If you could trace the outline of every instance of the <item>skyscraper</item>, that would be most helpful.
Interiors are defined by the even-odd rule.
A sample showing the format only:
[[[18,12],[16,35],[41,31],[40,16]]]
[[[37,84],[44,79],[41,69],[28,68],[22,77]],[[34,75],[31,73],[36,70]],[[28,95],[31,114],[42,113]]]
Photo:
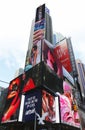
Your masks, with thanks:
[[[30,35],[28,46],[27,54],[26,55],[25,66],[25,70],[28,70],[31,66],[29,64],[29,60],[28,62],[29,57],[31,54],[32,47],[34,43],[39,42],[42,38],[47,40],[48,41],[53,44],[53,35],[52,26],[52,22],[51,17],[49,13],[49,9],[44,5],[46,4],[44,4],[40,6],[36,9],[36,13],[35,20],[32,21],[32,23]],[[34,35],[38,34],[38,38]],[[40,31],[42,32],[39,32]]]
[[[82,93],[82,98],[85,99],[85,65],[78,59],[77,58],[76,63],[78,74],[78,80],[80,85],[81,95]]]

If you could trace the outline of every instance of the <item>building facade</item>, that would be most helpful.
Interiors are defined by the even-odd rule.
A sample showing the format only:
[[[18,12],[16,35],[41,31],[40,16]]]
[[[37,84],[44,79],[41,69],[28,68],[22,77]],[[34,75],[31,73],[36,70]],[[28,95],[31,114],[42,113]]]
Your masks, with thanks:
[[[82,97],[85,101],[85,66],[80,60],[76,60],[76,64],[78,73],[78,80],[80,85],[81,95],[82,93]]]

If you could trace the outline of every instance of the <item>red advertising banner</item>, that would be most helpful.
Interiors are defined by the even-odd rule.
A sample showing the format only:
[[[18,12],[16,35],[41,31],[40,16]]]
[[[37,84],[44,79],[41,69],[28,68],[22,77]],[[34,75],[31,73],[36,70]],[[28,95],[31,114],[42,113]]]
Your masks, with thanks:
[[[67,43],[66,39],[65,39],[62,41],[57,45],[56,46],[54,49],[54,52],[57,57],[60,61],[61,63],[65,68],[68,72],[72,72],[72,67],[70,59],[70,56]]]
[[[18,77],[10,82],[10,84],[8,90],[7,99],[6,97],[6,102],[2,117],[1,122],[1,123],[5,123],[10,122],[17,121],[19,112],[20,101],[20,97],[21,85],[21,77],[22,76]]]

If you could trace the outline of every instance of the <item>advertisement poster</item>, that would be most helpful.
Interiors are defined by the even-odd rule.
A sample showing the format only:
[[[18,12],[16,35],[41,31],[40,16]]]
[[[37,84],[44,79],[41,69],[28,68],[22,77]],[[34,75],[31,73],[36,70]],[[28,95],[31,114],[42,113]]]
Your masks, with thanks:
[[[41,60],[41,41],[37,42],[39,43],[33,44],[30,57],[29,58],[29,65],[34,66],[40,62]]]
[[[34,121],[36,114],[37,113],[40,117],[41,112],[40,114],[41,110],[41,91],[40,90],[36,90],[33,92],[25,95],[24,105],[23,118],[23,122],[32,121]]]
[[[72,87],[67,81],[63,81],[63,85],[64,93],[61,95],[60,93],[60,105],[61,119],[62,124],[63,123],[67,123],[65,124],[71,125],[76,127],[80,127],[80,122],[78,110],[77,104],[75,98],[73,96],[72,91]]]
[[[17,121],[19,112],[20,101],[20,97],[21,85],[21,76],[18,77],[10,82],[9,88],[8,89],[8,93],[6,98],[6,102],[2,117],[1,123],[5,123],[10,122]]]
[[[43,83],[42,81],[43,86],[54,92],[58,92],[63,93],[63,82],[62,78],[59,78],[53,70],[44,62],[42,62],[43,64],[42,63],[43,67],[42,65],[43,79]],[[52,81],[53,81],[53,82],[52,83]]]
[[[32,47],[31,48],[29,47],[31,49],[31,53],[29,49],[26,57],[25,70],[26,71],[37,64],[41,61],[41,47],[42,41],[45,36],[45,4],[44,4],[40,6],[39,6],[36,11],[35,21],[34,26],[33,40]]]
[[[22,78],[22,85],[23,83],[22,87],[23,85],[22,92],[22,93],[26,93],[31,90],[35,88],[40,86],[42,83],[42,68],[41,70],[42,66],[42,63],[40,63],[36,65],[25,72],[23,73]]]
[[[69,73],[72,72],[72,67],[70,59],[70,56],[68,48],[66,39],[64,39],[64,40],[59,43],[59,44],[55,46],[54,51],[55,54],[60,61],[61,63]]]
[[[26,74],[23,74],[23,76],[25,79],[24,81],[23,79],[24,85],[22,92],[25,93],[23,92],[28,92],[30,90],[34,88],[39,87],[41,86],[46,87],[52,91],[57,92],[55,91],[62,93],[63,93],[63,82],[62,78],[59,78],[56,74],[46,63],[42,61],[43,62],[41,62],[33,67],[29,70],[24,73]]]
[[[54,53],[53,49],[54,51],[54,49],[51,43],[50,43],[46,40],[45,39],[42,47],[42,58],[49,67],[57,74],[59,78],[62,78],[63,74],[62,73],[62,65]]]
[[[31,69],[26,72],[22,74],[22,87],[23,85],[22,89],[22,93],[25,93],[35,88],[36,87],[35,82],[36,78],[34,77],[33,77],[32,73],[32,69]],[[35,79],[35,80],[34,81],[34,79]]]
[[[44,90],[42,92],[42,116],[44,120],[50,122],[55,123],[59,123],[60,121],[59,108],[59,106],[58,97],[55,97],[53,96],[49,93]]]
[[[37,8],[35,22],[34,28],[33,41],[32,53],[31,54],[30,61],[32,65],[33,66],[39,63],[42,59],[40,58],[42,58],[41,55],[42,51],[41,48],[42,50],[41,45],[45,36],[45,4],[41,5],[41,6]]]

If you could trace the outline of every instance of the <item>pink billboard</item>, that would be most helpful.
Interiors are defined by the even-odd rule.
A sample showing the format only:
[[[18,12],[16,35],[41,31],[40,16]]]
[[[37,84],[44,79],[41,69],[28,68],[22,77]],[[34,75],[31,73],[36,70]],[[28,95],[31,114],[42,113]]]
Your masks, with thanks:
[[[45,63],[56,73],[59,78],[62,78],[63,77],[62,66],[61,62],[59,60],[56,56],[53,50],[54,50],[54,48],[52,44],[46,40],[44,40],[42,46],[43,44],[42,49],[42,61],[43,59]]]
[[[61,94],[59,94],[60,100],[60,106],[61,118],[61,122],[64,123],[68,124],[73,126],[80,127],[80,122],[78,110],[77,104],[75,98],[73,96],[72,91],[72,87],[67,81],[63,81],[63,86],[64,92],[61,96]]]

